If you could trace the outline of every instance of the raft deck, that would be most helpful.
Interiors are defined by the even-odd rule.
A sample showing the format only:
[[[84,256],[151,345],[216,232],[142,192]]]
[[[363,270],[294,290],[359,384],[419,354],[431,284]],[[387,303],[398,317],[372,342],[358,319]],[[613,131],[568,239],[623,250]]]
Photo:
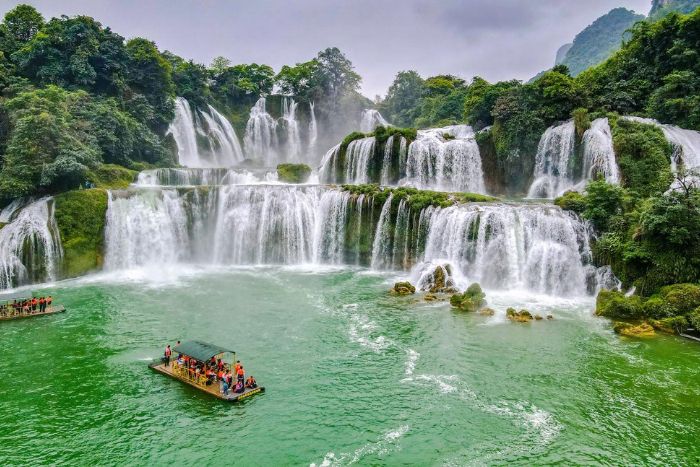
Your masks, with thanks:
[[[197,389],[227,402],[234,402],[242,400],[256,394],[264,392],[265,388],[260,386],[252,389],[247,388],[241,393],[233,393],[231,389],[227,395],[220,393],[220,386],[218,382],[207,385],[200,384],[188,377],[184,377],[175,372],[172,362],[168,366],[160,362],[156,362],[149,365],[151,369],[187,384]]]
[[[9,315],[0,315],[0,320],[12,320],[42,316],[50,315],[65,312],[65,307],[61,305],[58,305],[49,307],[43,312],[33,312],[23,313],[25,312]]]

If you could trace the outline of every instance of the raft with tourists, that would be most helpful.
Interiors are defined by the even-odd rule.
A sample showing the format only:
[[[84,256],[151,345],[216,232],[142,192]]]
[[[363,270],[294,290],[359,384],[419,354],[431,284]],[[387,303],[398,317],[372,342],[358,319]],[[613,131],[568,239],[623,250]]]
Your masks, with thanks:
[[[202,391],[227,402],[236,402],[265,391],[264,387],[259,386],[252,375],[245,376],[245,371],[240,361],[236,359],[236,352],[223,347],[196,340],[176,343],[173,349],[168,345],[161,359],[150,364],[149,367],[155,371],[180,381]]]
[[[59,305],[54,305],[52,296],[39,296],[31,292],[12,292],[8,293],[0,294],[0,321],[13,320],[41,316],[51,315],[64,312],[66,307]]]

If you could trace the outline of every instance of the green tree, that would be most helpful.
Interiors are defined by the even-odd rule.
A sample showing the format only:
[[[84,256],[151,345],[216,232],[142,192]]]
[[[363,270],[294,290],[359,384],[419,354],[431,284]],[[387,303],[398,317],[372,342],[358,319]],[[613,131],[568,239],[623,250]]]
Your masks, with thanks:
[[[321,96],[323,91],[320,86],[321,85],[318,74],[319,64],[316,58],[306,62],[298,63],[294,66],[283,66],[275,78],[275,82],[283,94],[295,96],[304,100],[312,101]]]
[[[413,125],[418,112],[419,104],[425,93],[425,82],[415,70],[403,71],[398,73],[388,90],[386,97],[382,103],[382,108],[388,119],[396,125],[405,127]]]
[[[361,82],[361,77],[356,73],[350,60],[337,48],[333,47],[320,52],[316,59],[318,63],[317,73],[320,86],[323,90],[324,97],[329,101],[329,107],[332,109],[338,109],[342,96],[357,92]]]
[[[174,90],[174,85],[172,79],[172,66],[158,50],[154,43],[142,38],[135,38],[127,41],[126,48],[128,56],[128,65],[126,77],[126,82],[131,90],[136,93],[142,94],[154,109],[153,120],[148,123],[154,128],[162,129],[167,126],[174,116],[172,98]]]
[[[0,26],[0,46],[2,51],[9,56],[18,49],[33,38],[45,24],[43,16],[33,7],[25,4],[21,4],[8,12],[4,17],[3,23]]]

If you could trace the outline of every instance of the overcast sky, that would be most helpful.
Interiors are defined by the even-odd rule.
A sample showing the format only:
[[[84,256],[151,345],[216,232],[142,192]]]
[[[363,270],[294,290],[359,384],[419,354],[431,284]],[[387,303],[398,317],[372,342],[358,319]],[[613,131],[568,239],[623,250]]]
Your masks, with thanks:
[[[60,15],[88,14],[127,38],[141,36],[155,41],[159,47],[208,65],[215,56],[224,55],[236,63],[267,63],[277,70],[282,66],[308,60],[320,50],[332,46],[339,47],[352,61],[363,78],[363,92],[369,97],[384,93],[399,70],[415,69],[424,77],[448,72],[468,79],[476,74],[492,81],[515,78],[526,80],[541,70],[552,67],[557,47],[572,40],[576,33],[610,9],[622,6],[647,15],[651,0],[351,0],[30,0],[22,2],[0,0],[2,14],[19,3],[31,3],[48,18]]]

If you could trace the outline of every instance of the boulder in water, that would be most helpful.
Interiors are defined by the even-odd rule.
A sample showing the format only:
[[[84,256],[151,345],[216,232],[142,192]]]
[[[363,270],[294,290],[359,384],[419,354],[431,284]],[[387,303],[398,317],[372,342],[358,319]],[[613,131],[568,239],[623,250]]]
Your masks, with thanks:
[[[391,290],[390,293],[393,295],[397,295],[401,296],[415,294],[416,288],[409,282],[406,281],[402,282],[397,282]]]
[[[524,309],[517,312],[514,308],[508,308],[506,311],[506,317],[512,321],[524,323],[533,320],[533,315],[529,311]]]
[[[435,294],[431,293],[427,293],[424,297],[424,300],[427,301],[433,301],[438,300],[438,298]]]
[[[468,289],[462,294],[455,294],[449,299],[452,306],[462,311],[475,312],[480,310],[486,306],[485,295],[477,282],[468,287]]]
[[[487,308],[482,308],[478,313],[485,316],[492,316],[495,314],[495,310],[494,310],[491,308],[485,307]]]
[[[452,293],[457,293],[457,289],[453,286],[455,285],[452,275],[451,265],[447,264],[442,265],[435,265],[431,273],[423,274],[418,285],[421,290],[429,292],[433,294],[438,293],[443,293],[447,294]]]
[[[615,333],[625,336],[630,337],[651,337],[655,335],[654,329],[649,323],[645,322],[636,325],[631,323],[625,322],[615,322],[613,325],[613,329]]]
[[[546,317],[547,320],[552,320],[554,319],[553,315],[549,314]]]
[[[543,320],[543,317],[541,315],[537,314],[535,314],[534,317],[535,320],[540,321],[538,320]]]

